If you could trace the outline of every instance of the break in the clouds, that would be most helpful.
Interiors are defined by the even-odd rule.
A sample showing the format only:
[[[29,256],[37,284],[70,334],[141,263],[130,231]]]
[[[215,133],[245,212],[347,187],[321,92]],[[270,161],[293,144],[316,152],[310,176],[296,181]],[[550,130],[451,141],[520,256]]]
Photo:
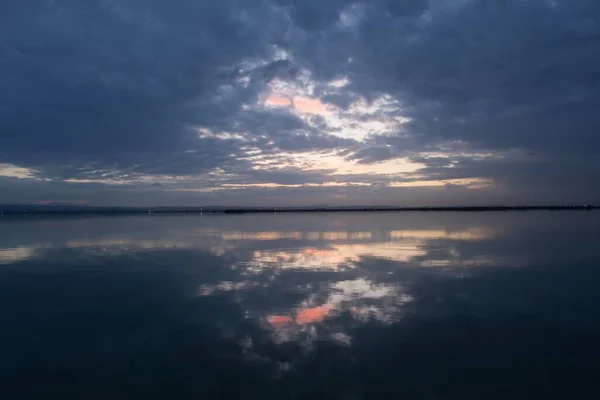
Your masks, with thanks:
[[[272,204],[454,204],[557,201],[600,202],[600,116],[600,3],[595,0],[330,0],[176,0],[168,2],[160,0],[4,0],[0,10],[0,202],[68,201],[95,204]]]

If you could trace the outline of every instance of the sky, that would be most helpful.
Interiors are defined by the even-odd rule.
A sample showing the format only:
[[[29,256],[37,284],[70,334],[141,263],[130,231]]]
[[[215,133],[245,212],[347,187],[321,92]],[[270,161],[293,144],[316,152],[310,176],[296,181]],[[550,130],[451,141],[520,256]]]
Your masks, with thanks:
[[[600,203],[600,2],[594,0],[160,0],[2,0],[0,8],[0,203],[66,203],[100,205],[288,205],[443,205]]]

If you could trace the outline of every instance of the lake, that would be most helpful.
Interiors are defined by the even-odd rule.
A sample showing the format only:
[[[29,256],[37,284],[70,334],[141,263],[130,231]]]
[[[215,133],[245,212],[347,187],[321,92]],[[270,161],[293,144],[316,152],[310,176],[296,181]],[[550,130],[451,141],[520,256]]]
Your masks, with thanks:
[[[145,399],[152,398],[191,399],[217,398],[226,399],[500,399],[599,398],[600,388],[600,212],[539,212],[409,213],[360,213],[63,217],[0,217],[0,396],[4,399]]]

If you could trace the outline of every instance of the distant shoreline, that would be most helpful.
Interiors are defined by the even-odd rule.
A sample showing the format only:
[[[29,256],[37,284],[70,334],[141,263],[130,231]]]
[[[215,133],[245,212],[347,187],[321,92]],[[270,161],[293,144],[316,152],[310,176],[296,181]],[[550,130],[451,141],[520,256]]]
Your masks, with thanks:
[[[304,209],[285,208],[259,209],[227,209],[222,212],[229,214],[260,213],[305,212],[473,212],[496,211],[534,211],[538,210],[559,211],[589,211],[598,208],[597,206],[585,205],[581,206],[575,205],[573,206],[498,206],[476,207],[402,207],[380,208],[371,208],[367,207],[363,208],[346,209],[342,208],[326,208]]]
[[[356,207],[352,208],[334,207],[302,208],[289,207],[277,208],[220,208],[216,209],[211,207],[143,208],[111,208],[91,207],[67,209],[38,208],[33,206],[4,210],[0,209],[0,216],[17,215],[133,215],[174,214],[229,214],[304,213],[345,212],[495,212],[518,211],[589,211],[600,208],[594,205],[566,205],[561,206],[478,206],[456,207]]]

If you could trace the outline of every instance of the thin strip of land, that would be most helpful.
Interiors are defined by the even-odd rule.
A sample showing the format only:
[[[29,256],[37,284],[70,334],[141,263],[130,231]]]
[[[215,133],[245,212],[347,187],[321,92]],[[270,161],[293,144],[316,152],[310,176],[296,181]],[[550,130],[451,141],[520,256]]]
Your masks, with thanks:
[[[17,215],[115,215],[148,214],[242,214],[265,213],[313,213],[336,212],[496,212],[519,211],[589,211],[600,208],[595,205],[558,205],[510,206],[477,206],[429,207],[275,207],[226,207],[220,206],[198,207],[152,207],[148,208],[138,207],[105,207],[83,206],[46,206],[24,205],[12,205],[4,206],[0,205],[0,216]]]
[[[487,206],[477,207],[473,206],[465,207],[385,207],[381,208],[377,207],[351,208],[275,208],[243,209],[226,209],[223,213],[232,214],[255,213],[279,213],[292,212],[296,213],[303,212],[474,212],[497,211],[533,211],[538,210],[561,211],[583,211],[592,210],[598,208],[597,206],[587,205],[571,205],[569,206]]]

